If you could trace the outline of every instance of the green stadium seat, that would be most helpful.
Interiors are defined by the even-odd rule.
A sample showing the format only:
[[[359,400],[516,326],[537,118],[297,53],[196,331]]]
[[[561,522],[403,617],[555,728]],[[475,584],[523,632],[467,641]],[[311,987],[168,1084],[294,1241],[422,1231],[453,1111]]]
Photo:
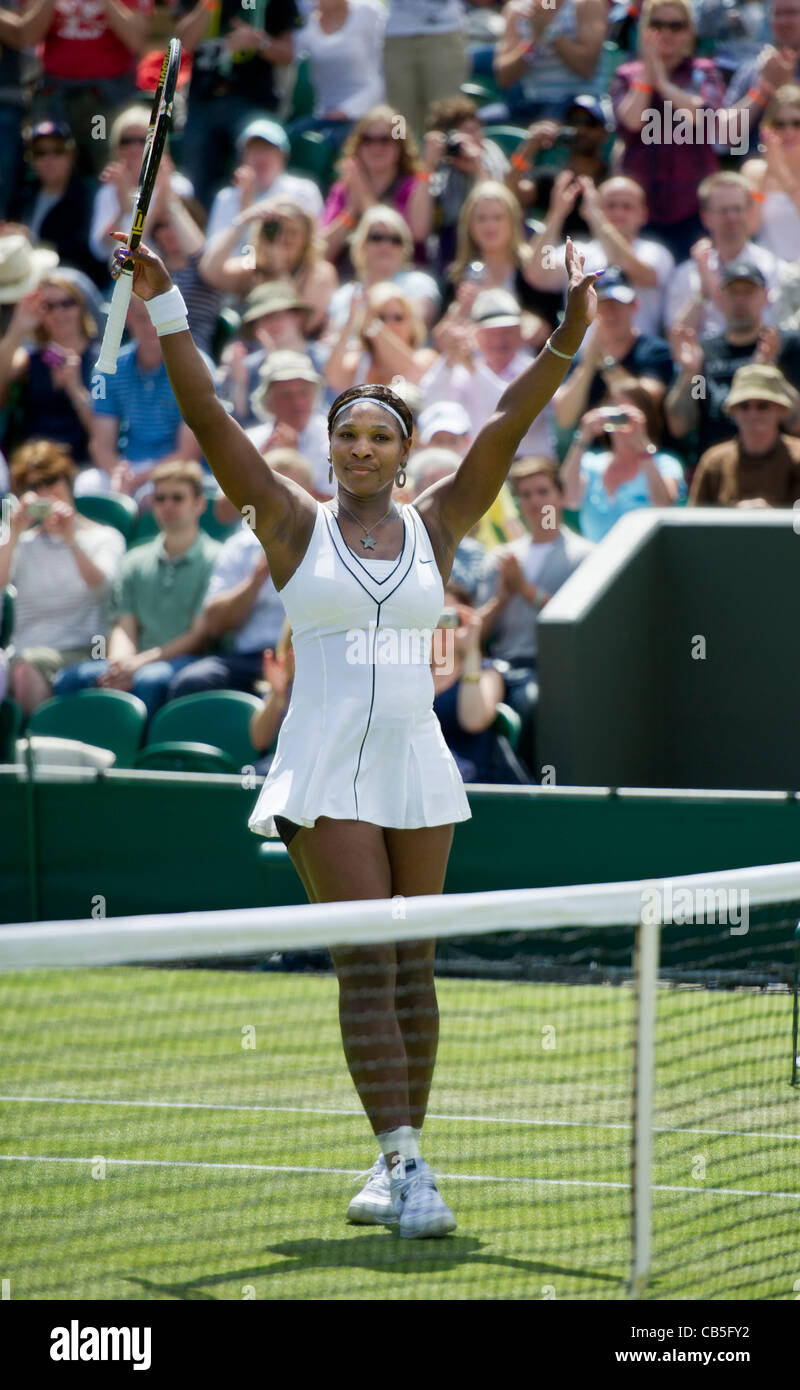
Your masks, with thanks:
[[[187,772],[236,774],[240,770],[231,757],[217,747],[205,743],[176,740],[147,745],[137,753],[134,765],[136,769]]]
[[[100,524],[114,527],[122,533],[126,541],[129,541],[138,517],[138,506],[132,498],[122,494],[95,494],[87,493],[75,498],[75,507],[80,514]]]
[[[130,549],[153,540],[158,534],[159,529],[154,516],[150,509],[138,516],[128,543],[128,548]]]
[[[109,749],[116,754],[117,767],[130,768],[141,745],[147,720],[147,710],[143,701],[130,692],[101,689],[91,689],[52,698],[38,707],[28,719],[28,732],[33,735],[46,735],[78,740],[85,743]]]
[[[485,126],[483,133],[486,139],[490,139],[500,147],[507,156],[513,153],[528,136],[527,128],[510,125]]]
[[[308,61],[304,59],[298,63],[294,86],[290,102],[287,124],[313,114],[315,99],[315,93],[311,78]]]
[[[506,737],[512,749],[516,751],[518,747],[521,730],[521,718],[511,707],[504,703],[498,703],[496,717],[491,727],[494,732]]]
[[[263,703],[257,696],[244,692],[220,690],[189,695],[170,701],[157,711],[150,723],[146,746],[174,740],[206,743],[220,749],[232,759],[237,770],[247,765],[252,765],[262,754],[250,743],[249,724],[252,714],[261,709]]]
[[[14,586],[8,584],[3,591],[0,609],[0,648],[5,648],[9,646],[13,632],[16,592]]]
[[[0,704],[0,763],[7,763],[13,761],[16,741],[21,732],[23,719],[21,709],[15,700],[7,696]]]
[[[292,137],[289,161],[289,172],[311,177],[320,184],[323,194],[326,193],[334,178],[334,166],[339,155],[320,132],[308,131]]]

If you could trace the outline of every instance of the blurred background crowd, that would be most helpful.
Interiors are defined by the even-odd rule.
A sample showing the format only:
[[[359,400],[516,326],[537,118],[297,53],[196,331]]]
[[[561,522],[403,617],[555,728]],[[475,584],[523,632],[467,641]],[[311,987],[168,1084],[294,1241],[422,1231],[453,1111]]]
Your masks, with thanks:
[[[93,373],[110,288],[111,231],[128,227],[164,39],[175,33],[185,46],[175,120],[145,232],[185,296],[191,330],[215,377],[219,396],[265,458],[322,499],[329,496],[326,412],[335,395],[355,383],[384,382],[405,397],[417,426],[402,504],[454,469],[507,385],[542,346],[564,309],[564,239],[573,237],[589,270],[602,270],[597,318],[557,395],[522,440],[504,492],[459,550],[446,599],[455,659],[434,670],[437,713],[466,781],[536,781],[537,613],[623,513],[647,506],[793,507],[800,486],[800,0],[645,0],[643,6],[602,0],[198,0],[0,0],[0,591],[6,591],[0,646],[0,689],[28,719],[45,701],[91,687],[133,692],[151,718],[172,701],[210,691],[258,693],[250,723],[253,762],[266,769],[291,688],[291,637],[259,543],[219,490],[172,397],[155,330],[134,298],[116,376]]]

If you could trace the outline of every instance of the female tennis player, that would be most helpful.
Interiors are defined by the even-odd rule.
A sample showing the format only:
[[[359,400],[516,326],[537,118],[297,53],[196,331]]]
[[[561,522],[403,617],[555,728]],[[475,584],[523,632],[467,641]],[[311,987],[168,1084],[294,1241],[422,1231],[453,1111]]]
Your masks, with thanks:
[[[584,275],[582,259],[567,241],[568,293],[564,318],[532,364],[509,386],[457,470],[401,509],[392,503],[393,485],[403,482],[413,423],[406,404],[385,385],[353,387],[338,397],[329,413],[330,456],[339,491],[329,503],[319,503],[291,480],[272,471],[217,398],[210,375],[188,332],[185,307],[161,260],[145,247],[114,254],[118,265],[129,255],[135,263],[133,291],[148,303],[178,405],[226,495],[238,510],[248,507],[292,627],[296,678],[273,762],[249,824],[258,834],[281,835],[312,903],[441,894],[455,823],[471,815],[461,779],[434,715],[429,643],[419,636],[436,628],[456,545],[494,502],[522,437],[558,387],[596,311],[595,275]],[[333,950],[340,990],[340,1020],[347,1065],[382,1152],[366,1184],[347,1209],[350,1221],[394,1227],[404,1237],[442,1236],[456,1225],[419,1150],[439,1036],[432,941]]]

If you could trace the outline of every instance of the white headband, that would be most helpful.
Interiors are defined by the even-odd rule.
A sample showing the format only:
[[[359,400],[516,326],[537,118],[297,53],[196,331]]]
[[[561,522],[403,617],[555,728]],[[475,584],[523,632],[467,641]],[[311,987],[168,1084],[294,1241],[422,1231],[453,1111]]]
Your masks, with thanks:
[[[333,430],[336,420],[343,409],[364,401],[375,404],[391,413],[398,422],[400,426],[404,438],[409,438],[406,424],[400,414],[389,404],[377,398],[370,396],[363,396],[351,400],[342,404],[334,416],[331,422],[331,431]]]

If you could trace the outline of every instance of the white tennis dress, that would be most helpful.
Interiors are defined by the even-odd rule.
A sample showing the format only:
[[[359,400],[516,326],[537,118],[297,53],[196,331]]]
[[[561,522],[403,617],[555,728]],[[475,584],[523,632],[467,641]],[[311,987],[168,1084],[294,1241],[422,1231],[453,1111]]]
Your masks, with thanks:
[[[349,549],[333,514],[319,503],[309,547],[295,573],[280,592],[291,625],[295,660],[295,675],[290,704],[279,734],[274,760],[248,824],[255,833],[276,838],[275,814],[308,828],[321,816],[367,821],[384,827],[416,828],[467,820],[471,815],[463,783],[432,708],[434,692],[430,664],[432,634],[442,613],[444,589],[424,522],[410,503],[400,508],[405,536],[400,556],[393,561],[362,559]]]

